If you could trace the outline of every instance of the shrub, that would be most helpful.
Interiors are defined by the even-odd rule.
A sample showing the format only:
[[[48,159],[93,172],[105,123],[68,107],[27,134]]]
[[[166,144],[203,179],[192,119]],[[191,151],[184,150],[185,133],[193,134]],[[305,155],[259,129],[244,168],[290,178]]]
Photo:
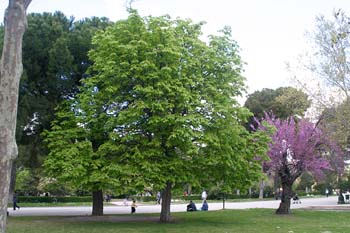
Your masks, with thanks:
[[[46,203],[61,202],[65,203],[70,202],[92,202],[92,197],[90,196],[68,196],[62,197],[44,196],[19,196],[18,200],[21,202],[36,203]]]

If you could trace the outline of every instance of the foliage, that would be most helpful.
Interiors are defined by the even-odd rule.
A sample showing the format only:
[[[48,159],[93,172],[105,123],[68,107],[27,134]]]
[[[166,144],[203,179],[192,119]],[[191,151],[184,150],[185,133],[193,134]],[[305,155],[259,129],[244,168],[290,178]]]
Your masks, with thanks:
[[[244,106],[248,108],[252,112],[256,118],[260,119],[264,117],[264,112],[271,112],[277,117],[282,119],[286,119],[292,116],[303,116],[308,107],[310,107],[310,102],[306,94],[300,90],[296,89],[292,87],[281,87],[274,90],[265,88],[260,91],[256,91],[248,96]]]
[[[321,117],[321,124],[322,128],[326,131],[330,138],[331,138],[335,141],[340,145],[341,145],[344,150],[347,150],[350,146],[350,129],[348,126],[350,119],[350,100],[346,100],[338,105],[330,108],[326,108],[322,113]]]
[[[152,186],[154,190],[163,190],[169,183],[171,188],[182,188],[185,183],[196,185],[220,181],[224,188],[247,185],[260,176],[260,163],[255,157],[266,153],[269,138],[265,132],[250,134],[242,125],[247,119],[250,113],[245,109],[240,107],[235,97],[244,91],[243,79],[240,74],[242,67],[236,42],[231,39],[231,32],[229,28],[222,29],[220,36],[210,36],[208,45],[199,39],[202,24],[195,24],[188,20],[171,20],[168,16],[142,18],[135,12],[131,10],[129,18],[118,22],[103,32],[99,32],[93,39],[94,49],[89,53],[93,63],[90,72],[93,76],[84,80],[81,94],[58,114],[62,118],[53,124],[52,130],[48,135],[50,154],[45,164],[50,174],[90,189],[94,185],[104,188],[109,185],[118,190],[127,189],[142,190],[146,187]]]
[[[237,169],[251,165],[250,173],[254,176],[257,166],[253,159],[256,154],[251,145],[256,145],[241,125],[241,121],[247,120],[248,112],[240,107],[234,97],[243,92],[243,79],[240,75],[241,63],[236,42],[232,41],[229,29],[221,30],[222,36],[211,36],[208,45],[198,39],[201,32],[201,24],[194,24],[189,21],[177,20],[173,21],[166,17],[151,17],[143,19],[133,12],[128,20],[117,22],[113,28],[97,35],[94,40],[96,48],[90,54],[94,62],[93,69],[97,74],[84,82],[87,89],[80,98],[86,103],[96,103],[98,108],[104,107],[108,113],[106,125],[112,134],[112,140],[108,147],[110,153],[123,155],[125,163],[135,165],[138,173],[148,175],[134,178],[145,183],[152,183],[155,188],[164,188],[166,183],[170,182],[174,185],[190,182],[196,184],[198,177],[203,175],[200,168],[210,167],[215,169],[206,169],[208,174],[212,171],[225,171],[227,175],[240,176],[242,171]],[[243,177],[229,180],[238,184],[247,182]],[[91,122],[96,115],[96,110],[88,115]]]
[[[349,23],[350,19],[346,14],[344,10],[338,10],[333,12],[333,19],[328,19],[322,15],[316,18],[316,28],[314,32],[310,34],[312,39],[313,39],[315,51],[312,55],[311,71],[315,72],[318,78],[324,81],[328,87],[331,86],[335,87],[347,98],[349,98],[350,82],[350,72],[348,60],[349,56],[350,40],[350,27]]]
[[[96,191],[106,189],[112,185],[115,188],[120,187],[120,181],[122,170],[120,164],[102,150],[104,149],[94,145],[100,138],[101,134],[96,134],[88,128],[81,126],[80,118],[70,111],[70,106],[63,103],[57,113],[56,120],[52,122],[52,130],[45,132],[46,138],[50,152],[44,163],[45,169],[49,177],[54,177],[59,181],[87,191]]]
[[[293,195],[292,190],[292,186],[294,182],[303,172],[307,171],[311,173],[317,178],[322,178],[324,170],[331,170],[330,161],[333,156],[337,158],[332,160],[339,162],[337,168],[340,174],[344,168],[342,159],[343,157],[343,153],[338,146],[331,142],[317,125],[311,122],[306,119],[302,119],[297,122],[293,117],[285,120],[279,119],[267,114],[266,113],[265,120],[277,129],[272,138],[272,141],[269,146],[269,153],[270,161],[266,162],[266,166],[271,170],[276,171],[281,181],[283,190],[282,201],[277,213],[288,214],[290,210],[290,199]]]
[[[276,127],[277,130],[273,136],[268,154],[271,160],[267,162],[269,167],[274,170],[279,170],[286,166],[291,168],[290,173],[296,178],[300,176],[304,170],[312,173],[317,177],[322,177],[322,170],[330,168],[328,158],[326,157],[326,153],[332,150],[339,153],[334,156],[342,156],[342,153],[337,146],[330,142],[319,127],[306,119],[302,119],[298,122],[292,118],[283,120],[266,115],[266,121],[270,124]]]
[[[32,191],[32,190],[34,179],[29,169],[21,169],[17,171],[16,182],[16,190],[21,192],[22,191]]]
[[[75,191],[69,184],[60,182],[53,178],[49,178],[45,176],[42,176],[39,181],[39,184],[37,185],[38,193],[49,193],[50,195],[57,196],[71,195]]]
[[[76,196],[19,196],[18,199],[20,202],[33,203],[50,203],[59,202],[63,203],[76,202],[92,202],[92,197],[90,196],[82,196],[84,197],[78,196],[80,197]]]
[[[304,172],[299,178],[300,178],[299,182],[296,187],[296,190],[300,191],[304,191],[305,193],[306,188],[311,189],[311,187],[315,182],[315,181],[312,175],[308,172]]]
[[[340,181],[339,184],[339,189],[342,191],[350,191],[350,177],[346,177]]]
[[[54,110],[59,103],[65,99],[72,98],[77,94],[81,79],[87,77],[84,74],[91,63],[87,55],[88,51],[92,48],[91,39],[95,32],[105,28],[111,23],[105,18],[99,18],[95,17],[74,22],[74,18],[68,18],[61,12],[54,13],[32,13],[28,15],[28,28],[23,39],[23,59],[24,73],[21,79],[19,93],[19,103],[17,118],[17,131],[16,135],[19,148],[19,159],[16,165],[21,168],[24,167],[30,169],[33,176],[36,180],[31,189],[37,189],[40,177],[42,177],[42,162],[48,151],[41,135],[42,132],[50,128],[50,122],[55,118]]]
[[[350,47],[349,22],[350,18],[344,10],[333,10],[332,17],[327,17],[323,15],[316,16],[315,29],[307,34],[310,40],[310,51],[305,55],[305,59],[301,63],[302,73],[311,72],[311,74],[299,77],[295,75],[296,82],[309,94],[312,99],[313,104],[312,108],[315,115],[320,115],[324,120],[323,124],[328,125],[326,129],[327,133],[331,134],[335,141],[345,148],[349,130],[347,123],[349,120],[349,103],[348,105],[350,82],[349,63],[348,63]]]

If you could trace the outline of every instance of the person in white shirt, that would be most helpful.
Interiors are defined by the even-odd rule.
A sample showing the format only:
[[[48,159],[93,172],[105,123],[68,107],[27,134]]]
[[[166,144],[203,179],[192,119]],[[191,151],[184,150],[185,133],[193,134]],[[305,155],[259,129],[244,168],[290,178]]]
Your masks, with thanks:
[[[207,194],[205,190],[203,191],[201,196],[203,201],[207,199]]]

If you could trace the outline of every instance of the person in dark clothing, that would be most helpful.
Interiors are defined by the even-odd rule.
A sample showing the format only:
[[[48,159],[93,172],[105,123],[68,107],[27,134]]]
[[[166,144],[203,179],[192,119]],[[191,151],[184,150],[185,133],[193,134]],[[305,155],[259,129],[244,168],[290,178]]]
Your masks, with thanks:
[[[301,202],[297,194],[295,193],[292,199],[293,199],[293,204],[299,204],[297,203],[301,204]]]
[[[191,200],[189,204],[187,206],[187,211],[197,211],[197,209],[195,203]]]
[[[208,204],[206,200],[204,200],[201,208],[202,211],[208,211]]]
[[[134,214],[136,212],[136,208],[137,206],[135,200],[133,200],[131,207],[131,214]]]
[[[13,210],[16,210],[16,208],[20,209],[20,206],[17,205],[18,200],[17,193],[15,193],[14,192],[12,201],[13,203]]]

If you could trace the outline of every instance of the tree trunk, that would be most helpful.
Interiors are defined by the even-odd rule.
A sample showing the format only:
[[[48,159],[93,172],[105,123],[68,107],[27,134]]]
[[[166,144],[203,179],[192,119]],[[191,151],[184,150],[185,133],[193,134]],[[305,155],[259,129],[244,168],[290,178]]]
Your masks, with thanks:
[[[11,170],[10,184],[9,191],[9,199],[8,197],[9,203],[12,203],[13,197],[14,191],[15,193],[16,180],[16,176],[17,170],[16,165],[16,161],[12,161]]]
[[[263,180],[260,181],[259,190],[259,199],[263,199],[264,197],[264,195],[265,181]]]
[[[278,172],[276,171],[274,175],[274,185],[273,183],[274,187],[273,188],[274,192],[274,196],[277,201],[279,197],[279,194],[280,184],[279,179]]]
[[[4,41],[1,59],[0,62],[0,178],[0,233],[4,233],[6,230],[6,218],[11,172],[12,161],[17,157],[17,147],[15,139],[17,108],[19,81],[23,71],[22,60],[22,40],[24,32],[26,28],[26,10],[31,1],[32,0],[9,0],[9,5],[5,12],[4,21]]]
[[[171,220],[170,210],[171,202],[171,186],[172,186],[171,182],[167,182],[166,188],[163,190],[162,195],[162,202],[160,218],[160,222],[165,223],[170,222]]]
[[[102,216],[103,214],[103,194],[102,190],[97,190],[99,191],[93,191],[93,204],[92,215],[97,216]]]
[[[276,211],[276,214],[289,214],[291,213],[290,210],[291,199],[293,195],[292,188],[292,182],[287,182],[282,180],[282,193],[281,202],[279,207]]]

